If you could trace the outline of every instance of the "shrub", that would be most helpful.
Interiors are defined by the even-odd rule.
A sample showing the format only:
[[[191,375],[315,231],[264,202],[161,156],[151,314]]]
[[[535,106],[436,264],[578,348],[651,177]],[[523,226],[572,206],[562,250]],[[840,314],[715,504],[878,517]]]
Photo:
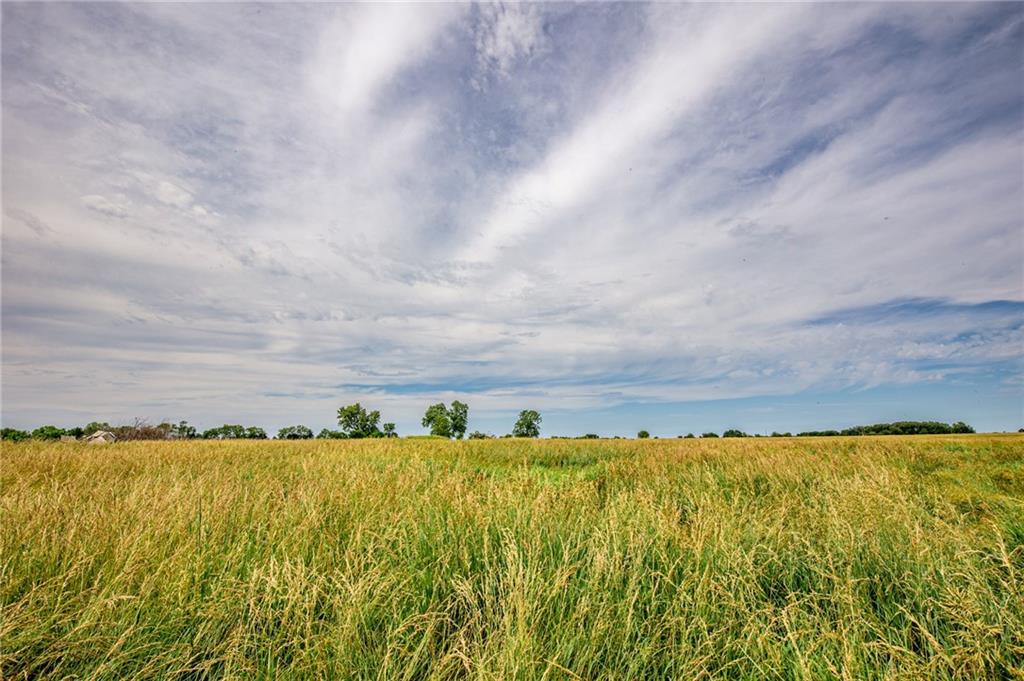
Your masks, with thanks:
[[[262,428],[256,427],[246,427],[236,424],[226,424],[220,427],[208,429],[202,433],[202,439],[267,439],[266,433]]]
[[[0,432],[0,439],[5,441],[16,442],[25,440],[30,438],[31,434],[27,431],[20,430],[12,428],[3,428]]]
[[[644,430],[640,430],[637,434],[637,438],[640,439],[646,439],[650,437],[650,435],[648,431]]]
[[[31,437],[36,439],[53,440],[59,439],[64,434],[64,430],[52,425],[48,425],[39,427],[32,431]]]
[[[313,433],[311,429],[303,425],[297,425],[281,428],[277,434],[277,439],[287,440],[308,439],[313,439]]]

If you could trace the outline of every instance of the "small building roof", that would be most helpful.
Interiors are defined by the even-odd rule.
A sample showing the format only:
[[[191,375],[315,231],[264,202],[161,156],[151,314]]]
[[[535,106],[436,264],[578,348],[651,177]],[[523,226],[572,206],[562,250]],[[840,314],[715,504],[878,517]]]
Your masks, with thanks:
[[[117,439],[115,435],[108,431],[104,431],[97,431],[87,437],[87,442],[92,443],[101,443],[113,442]]]

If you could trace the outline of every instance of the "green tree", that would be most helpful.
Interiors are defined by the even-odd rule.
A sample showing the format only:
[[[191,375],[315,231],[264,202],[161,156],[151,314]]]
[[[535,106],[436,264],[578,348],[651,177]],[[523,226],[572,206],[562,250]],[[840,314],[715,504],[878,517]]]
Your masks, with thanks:
[[[421,422],[424,427],[430,428],[431,435],[449,438],[463,439],[466,433],[468,421],[468,405],[455,399],[450,407],[442,403],[433,404],[428,407]]]
[[[512,431],[512,436],[517,437],[539,437],[540,433],[540,425],[542,421],[541,415],[536,410],[524,410],[519,413],[518,419],[515,424]]]
[[[0,439],[5,441],[16,442],[28,439],[31,437],[30,432],[11,428],[3,428],[0,432]]]
[[[746,433],[740,430],[736,429],[728,429],[723,433],[722,437],[726,438],[745,437],[749,437]]]
[[[340,431],[336,431],[325,428],[320,431],[321,432],[317,435],[317,439],[347,439],[347,435]]]
[[[431,435],[439,436],[451,439],[453,432],[451,416],[448,409],[443,402],[428,406],[421,423],[424,427],[430,428]]]
[[[64,434],[64,430],[52,425],[45,426],[42,426],[33,430],[31,436],[37,439],[55,440],[60,438]]]
[[[266,433],[261,428],[253,427],[247,428],[238,424],[225,424],[220,427],[212,428],[203,432],[201,438],[206,439],[266,439]]]
[[[348,438],[357,439],[361,438],[378,437],[382,435],[379,427],[380,415],[379,411],[368,412],[358,403],[339,408],[337,414],[339,426]]]
[[[171,434],[178,439],[194,439],[198,436],[197,429],[184,420],[171,427]]]
[[[103,422],[90,422],[83,430],[83,435],[88,436],[98,431],[110,431],[112,428],[109,423]]]
[[[285,439],[289,440],[302,439],[313,439],[313,431],[304,425],[298,425],[281,428],[277,434],[277,439]]]
[[[650,436],[649,432],[645,430],[640,430],[637,435],[638,440],[639,439],[648,439]]]
[[[465,435],[467,429],[468,419],[468,405],[460,401],[456,400],[452,402],[448,411],[451,424],[451,432],[453,437],[461,440]]]
[[[389,438],[393,438],[398,437],[395,423],[391,422],[387,422],[382,425],[381,433],[383,437]]]
[[[719,437],[716,433],[712,432],[706,432],[701,435],[702,438],[717,438]]]

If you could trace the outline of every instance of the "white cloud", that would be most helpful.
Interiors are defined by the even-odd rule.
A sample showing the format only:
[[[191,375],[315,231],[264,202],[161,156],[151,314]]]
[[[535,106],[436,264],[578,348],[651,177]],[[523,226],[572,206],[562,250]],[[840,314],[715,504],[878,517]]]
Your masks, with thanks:
[[[749,8],[675,16],[658,13],[654,44],[622,83],[610,90],[603,105],[580,122],[566,139],[555,146],[540,165],[513,179],[507,195],[498,201],[494,215],[485,220],[480,238],[468,243],[461,254],[466,260],[494,259],[501,248],[557,219],[566,211],[603,193],[604,185],[631,171],[639,151],[643,155],[680,119],[712,94],[728,73],[784,38],[782,28],[794,19],[801,6],[787,6],[782,9],[775,7],[751,17]],[[735,43],[744,45],[745,50],[735,50]]]
[[[124,218],[129,216],[129,206],[123,199],[119,200],[112,200],[100,195],[86,195],[81,197],[81,203],[90,209],[108,216],[118,218]]]
[[[324,113],[328,116],[341,116],[339,122],[346,122],[345,116],[369,114],[381,92],[403,68],[423,58],[434,46],[440,34],[464,9],[455,3],[436,5],[416,5],[392,3],[350,5],[329,22],[318,38],[317,53],[309,69],[309,78],[314,91],[331,105]]]
[[[4,417],[95,409],[105,415],[264,420],[269,427],[324,409],[323,426],[340,400],[364,397],[411,424],[424,401],[472,394],[474,410],[587,409],[638,401],[707,400],[835,387],[941,382],[1017,360],[1021,339],[1010,312],[969,306],[997,299],[1022,300],[1021,160],[1019,27],[1008,34],[994,7],[943,7],[939,19],[920,8],[678,5],[564,7],[423,5],[4,6]],[[810,324],[842,308],[870,309],[900,298],[944,299],[953,307],[933,318]],[[475,89],[482,67],[489,87]]]
[[[188,191],[170,182],[162,181],[156,186],[155,193],[155,197],[162,203],[180,208],[188,208],[192,203],[192,196]]]
[[[543,46],[545,40],[542,15],[537,4],[495,2],[480,4],[481,24],[476,33],[476,48],[481,67],[486,70],[492,70],[500,76],[507,77],[518,59],[528,59]]]

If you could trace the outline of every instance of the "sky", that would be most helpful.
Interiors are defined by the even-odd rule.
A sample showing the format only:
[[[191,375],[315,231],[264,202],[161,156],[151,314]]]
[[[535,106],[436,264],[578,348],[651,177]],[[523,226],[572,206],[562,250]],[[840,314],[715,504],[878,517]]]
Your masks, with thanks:
[[[906,419],[964,420],[985,431],[1024,428],[1024,4],[208,4],[2,3],[2,422],[8,427],[185,419],[202,428],[223,424],[332,427],[338,406],[358,401],[413,435],[428,404],[459,399],[470,404],[469,429],[506,434],[520,409],[540,410],[544,435],[676,435],[709,430],[796,431]]]

